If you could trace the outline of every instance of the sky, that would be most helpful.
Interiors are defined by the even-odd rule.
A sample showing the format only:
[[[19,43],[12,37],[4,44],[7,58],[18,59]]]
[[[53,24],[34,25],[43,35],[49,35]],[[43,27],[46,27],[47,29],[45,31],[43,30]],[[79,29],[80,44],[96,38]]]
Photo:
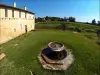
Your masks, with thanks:
[[[17,7],[20,8],[24,8],[22,7],[27,6],[27,10],[28,10],[35,13],[35,16],[38,17],[52,16],[63,17],[67,17],[72,16],[76,18],[76,21],[83,22],[90,22],[94,19],[96,19],[96,21],[99,21],[100,19],[100,14],[99,16],[100,12],[100,0],[0,0],[0,3],[8,5],[13,6],[13,2],[16,2],[17,3]]]

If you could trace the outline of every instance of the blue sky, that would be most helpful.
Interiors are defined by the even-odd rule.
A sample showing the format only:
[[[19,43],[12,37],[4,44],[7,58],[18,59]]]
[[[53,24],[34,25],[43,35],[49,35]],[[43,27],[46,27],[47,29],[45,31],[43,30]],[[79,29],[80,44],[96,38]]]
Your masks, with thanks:
[[[14,1],[17,3],[17,7],[19,8],[23,8],[26,4],[27,8],[27,10],[34,12],[36,17],[52,16],[65,17],[73,16],[77,18],[76,19],[77,21],[86,22],[91,22],[91,20],[96,19],[97,21],[100,20],[99,17],[100,17],[99,13],[100,15],[100,11],[98,10],[100,10],[99,6],[100,8],[99,3],[100,3],[99,0],[0,0],[0,3],[6,4],[12,6]]]

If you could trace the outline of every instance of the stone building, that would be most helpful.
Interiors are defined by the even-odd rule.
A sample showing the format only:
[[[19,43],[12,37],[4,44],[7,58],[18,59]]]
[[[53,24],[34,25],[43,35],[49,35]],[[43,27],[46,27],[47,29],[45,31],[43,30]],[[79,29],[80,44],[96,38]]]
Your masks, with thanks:
[[[13,39],[13,38],[18,36],[22,34],[35,29],[35,17],[33,12],[27,11],[26,5],[23,9],[21,8],[16,8],[16,4],[15,1],[13,6],[3,5],[5,4],[0,4],[0,43],[3,43],[11,39]]]

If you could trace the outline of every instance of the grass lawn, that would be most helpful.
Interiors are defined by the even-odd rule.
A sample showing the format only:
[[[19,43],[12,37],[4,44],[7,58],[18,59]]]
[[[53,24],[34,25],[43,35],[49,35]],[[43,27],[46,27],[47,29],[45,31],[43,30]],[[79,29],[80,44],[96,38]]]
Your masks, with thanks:
[[[84,29],[84,31],[88,30],[88,29],[93,31],[96,32],[98,30],[100,30],[100,26],[93,25],[89,24],[86,24],[78,22],[65,22],[66,24],[69,28],[73,28],[77,27],[81,29]],[[50,23],[49,21],[47,25],[45,22],[36,23],[36,27],[56,27],[60,25],[62,25],[60,24],[64,22],[55,21],[51,21]]]
[[[0,62],[0,75],[31,75],[31,71],[35,73],[37,75],[100,75],[100,49],[99,45],[96,44],[97,40],[97,37],[95,33],[85,33],[87,32],[78,33],[76,34],[69,31],[54,30],[50,30],[42,29],[43,30],[32,31],[27,34],[24,34],[6,43],[1,45],[2,48],[4,48],[0,51],[6,54],[6,57],[2,60]],[[41,66],[39,62],[37,57],[39,52],[43,46],[47,45],[50,41],[58,41],[64,43],[64,45],[66,45],[71,48],[72,54],[73,54],[75,59],[73,63],[67,71],[56,71],[44,70]],[[93,39],[90,39],[83,35],[91,35]]]

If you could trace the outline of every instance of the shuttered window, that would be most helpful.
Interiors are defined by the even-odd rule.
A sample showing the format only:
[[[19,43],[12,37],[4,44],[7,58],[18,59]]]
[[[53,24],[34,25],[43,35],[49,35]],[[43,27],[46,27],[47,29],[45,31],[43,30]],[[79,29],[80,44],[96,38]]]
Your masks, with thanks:
[[[14,17],[14,10],[12,10],[12,17]]]
[[[21,18],[21,11],[19,11],[19,18]]]
[[[6,7],[5,10],[5,17],[8,17],[8,12]]]
[[[25,19],[27,15],[27,14],[25,11]]]

